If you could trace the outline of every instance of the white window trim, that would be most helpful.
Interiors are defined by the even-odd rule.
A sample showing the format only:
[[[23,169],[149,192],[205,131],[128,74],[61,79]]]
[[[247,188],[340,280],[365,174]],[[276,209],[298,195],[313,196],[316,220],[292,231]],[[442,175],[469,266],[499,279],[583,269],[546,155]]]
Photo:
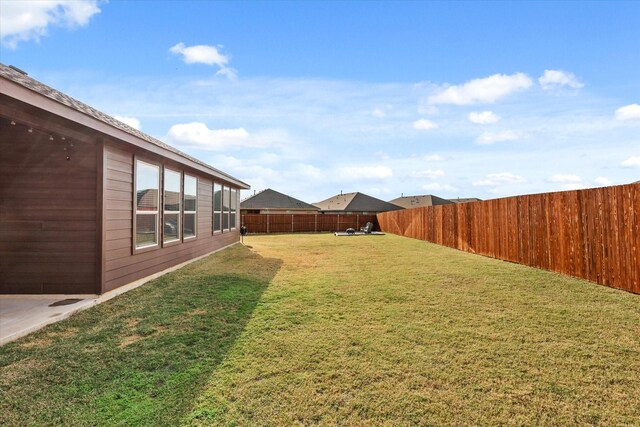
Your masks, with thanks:
[[[233,188],[230,188],[230,215],[229,220],[230,226],[230,230],[236,230],[237,226],[237,207],[238,203],[237,196],[237,189]],[[231,214],[233,214],[234,220],[232,223],[231,219]]]
[[[161,223],[163,232],[162,235],[163,244],[168,244],[177,242],[181,241],[182,233],[182,216],[181,214],[183,202],[182,187],[182,172],[171,169],[165,167],[163,175],[163,200],[162,198],[163,206],[163,215]],[[165,211],[166,187],[166,173],[167,171],[178,174],[179,178],[179,204],[178,211]],[[164,216],[168,214],[171,215],[177,215],[178,219],[177,229],[178,231],[178,237],[174,239],[170,240],[165,240],[164,235],[164,224],[165,220]]]
[[[155,239],[155,243],[138,246],[137,237],[137,224],[136,226],[136,232],[133,237],[134,243],[134,249],[136,251],[150,248],[159,247],[160,242],[159,229],[158,225],[160,214],[160,166],[137,159],[135,159],[135,172],[136,188],[138,181],[138,164],[142,163],[143,164],[157,169],[157,197],[156,204],[157,206],[156,211],[138,211],[137,194],[137,187],[134,191],[135,215],[134,221],[137,223],[137,215],[156,215]]]
[[[184,181],[186,181],[187,177],[195,179],[196,183],[195,206],[195,211],[188,211],[184,210],[184,201],[183,204],[183,212],[182,210],[183,218],[183,228],[184,226],[184,215],[189,214],[194,214],[194,228],[192,236],[185,236],[183,231],[182,236],[183,234],[183,241],[194,239],[197,237],[197,223],[198,217],[197,213],[198,207],[198,178],[195,176],[189,175],[185,173],[183,176],[183,189],[182,193],[184,198],[186,196],[186,192],[184,190]]]
[[[220,183],[216,183],[214,180],[213,186],[213,190],[212,194],[213,198],[212,215],[212,234],[220,234],[223,232],[222,223],[223,196],[223,192],[224,186]],[[216,185],[219,185],[220,191],[220,210],[216,210],[215,201],[215,197]],[[220,229],[216,230],[215,223],[215,215],[219,213],[219,223],[218,225]]]

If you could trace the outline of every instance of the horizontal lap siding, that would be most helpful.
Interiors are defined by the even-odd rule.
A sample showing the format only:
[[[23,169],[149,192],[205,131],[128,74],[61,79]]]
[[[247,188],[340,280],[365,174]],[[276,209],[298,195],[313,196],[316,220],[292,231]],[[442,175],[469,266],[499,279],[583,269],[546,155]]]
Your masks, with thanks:
[[[96,200],[97,154],[95,144],[87,141],[73,141],[73,147],[69,147],[57,134],[52,142],[47,134],[37,131],[30,133],[21,125],[11,126],[3,118],[1,122],[0,157],[0,293],[94,293],[96,279]],[[68,153],[71,160],[66,159]]]
[[[418,208],[377,214],[382,231],[429,241],[454,248],[562,273],[640,294],[640,183],[619,186],[573,191],[530,195],[462,204]]]
[[[212,235],[212,179],[191,171],[186,171],[174,162],[166,165],[173,170],[180,170],[198,178],[197,221],[197,237],[180,243],[174,243],[152,250],[133,254],[132,232],[134,215],[133,208],[133,186],[134,154],[118,147],[109,144],[105,145],[105,170],[106,176],[105,199],[105,229],[104,256],[105,264],[103,292],[111,290],[234,243],[239,241],[239,233],[235,231]],[[141,158],[145,161],[160,165],[163,159]]]

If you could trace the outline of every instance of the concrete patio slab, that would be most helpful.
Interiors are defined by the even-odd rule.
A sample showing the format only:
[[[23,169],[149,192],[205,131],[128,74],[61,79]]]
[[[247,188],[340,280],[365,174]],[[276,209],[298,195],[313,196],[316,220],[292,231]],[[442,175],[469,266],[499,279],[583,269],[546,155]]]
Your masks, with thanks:
[[[37,330],[47,325],[67,318],[78,311],[85,309],[97,303],[99,296],[95,295],[0,295],[0,346]],[[56,303],[64,305],[50,306]]]

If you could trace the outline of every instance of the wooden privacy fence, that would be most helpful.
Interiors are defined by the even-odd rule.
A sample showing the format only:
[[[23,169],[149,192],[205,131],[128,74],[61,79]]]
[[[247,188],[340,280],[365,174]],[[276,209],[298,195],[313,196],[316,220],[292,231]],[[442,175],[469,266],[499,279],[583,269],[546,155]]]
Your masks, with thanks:
[[[519,196],[478,202],[418,208],[378,214],[378,221],[382,231],[428,241],[466,251],[558,272],[640,294],[640,184],[634,184],[582,190]]]
[[[377,229],[377,220],[376,215],[344,214],[241,214],[241,224],[247,227],[248,233],[284,233],[307,232],[326,232],[343,231],[349,228],[353,228],[358,229],[365,226],[368,221],[374,223],[374,229]]]

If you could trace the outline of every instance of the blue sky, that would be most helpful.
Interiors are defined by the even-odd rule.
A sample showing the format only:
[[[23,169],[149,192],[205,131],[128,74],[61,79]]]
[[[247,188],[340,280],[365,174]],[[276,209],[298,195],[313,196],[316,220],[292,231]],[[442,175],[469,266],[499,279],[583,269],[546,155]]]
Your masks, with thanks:
[[[248,182],[255,189],[273,188],[313,203],[340,192],[360,191],[388,200],[400,195],[433,194],[443,197],[495,197],[624,183],[640,180],[640,2],[206,2],[86,1],[15,2],[0,0],[1,62],[21,67],[32,76]]]

